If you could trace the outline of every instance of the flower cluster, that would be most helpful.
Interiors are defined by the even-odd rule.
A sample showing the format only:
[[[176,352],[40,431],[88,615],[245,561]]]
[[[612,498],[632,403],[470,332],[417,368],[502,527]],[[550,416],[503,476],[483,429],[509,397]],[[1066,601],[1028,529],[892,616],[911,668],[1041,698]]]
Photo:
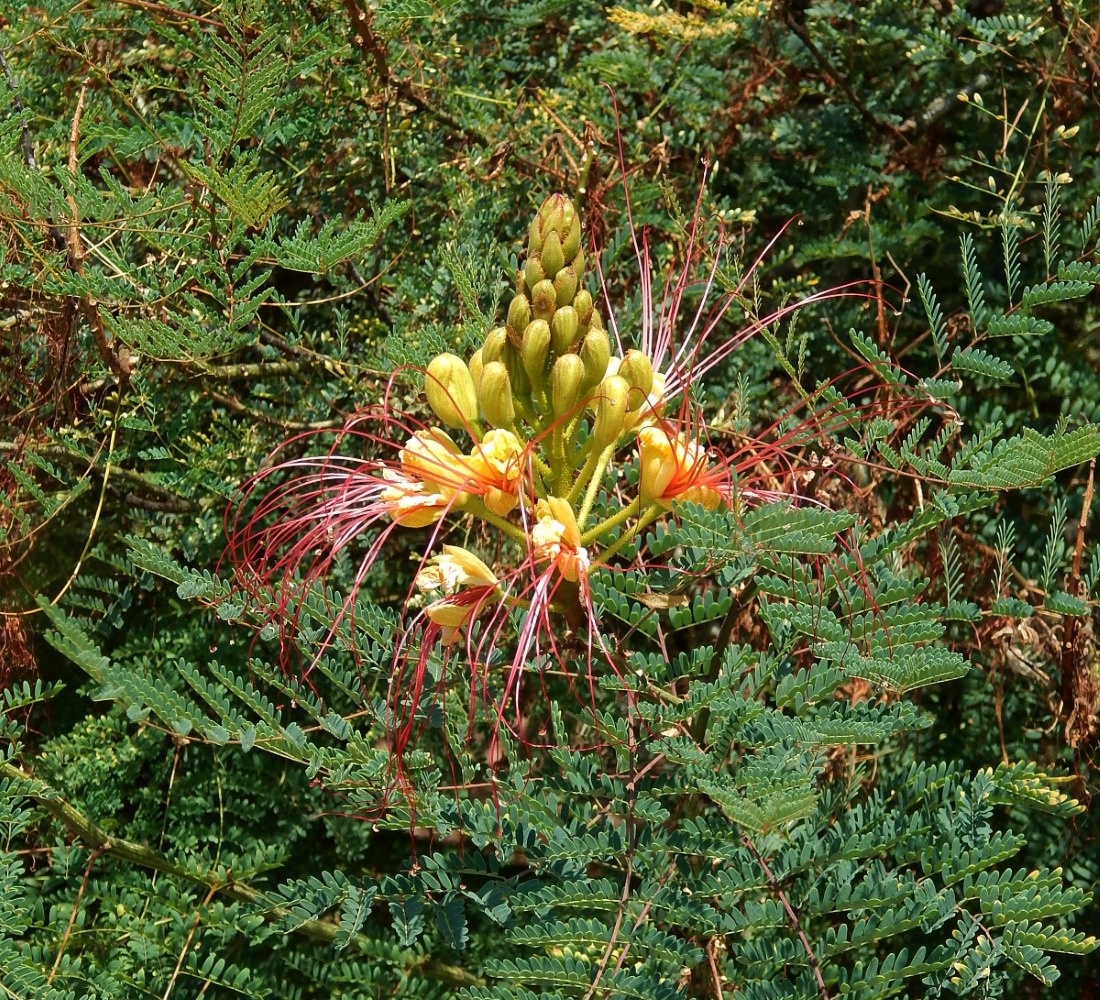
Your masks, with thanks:
[[[614,658],[598,623],[589,582],[598,568],[622,565],[631,542],[680,503],[732,507],[735,476],[740,499],[766,498],[784,491],[770,472],[766,488],[753,482],[760,448],[722,459],[710,449],[704,424],[687,400],[687,387],[756,331],[808,300],[751,323],[713,347],[706,342],[742,289],[728,290],[707,310],[721,247],[711,256],[705,281],[694,280],[701,253],[692,229],[682,267],[670,269],[661,294],[654,296],[646,234],[635,240],[642,292],[641,328],[629,339],[609,312],[607,324],[586,284],[581,220],[568,196],[547,197],[529,227],[527,254],[502,324],[467,358],[442,352],[423,371],[425,396],[434,419],[426,422],[396,413],[388,404],[365,411],[348,423],[327,455],[276,461],[249,482],[228,531],[239,576],[246,588],[274,600],[283,637],[294,631],[306,595],[327,579],[338,557],[356,552],[351,584],[326,637],[312,644],[317,657],[335,641],[342,621],[353,616],[355,595],[394,532],[427,530],[427,538],[412,536],[422,556],[396,648],[389,683],[397,754],[412,740],[428,684],[443,684],[438,667],[465,653],[471,694],[478,688],[501,726],[508,703],[520,714],[520,685],[530,664],[552,662],[573,684],[576,660],[561,644],[581,641],[589,688],[593,683],[594,649],[610,664]],[[451,543],[459,528],[471,547],[493,541],[480,555]],[[766,457],[783,459],[787,427]],[[701,302],[682,323],[681,306],[696,295]]]
[[[668,372],[657,371],[644,351],[614,345],[590,293],[582,284],[585,260],[579,215],[566,195],[553,195],[544,202],[530,226],[527,256],[503,326],[492,330],[468,361],[449,353],[440,354],[427,366],[424,391],[438,422],[470,439],[465,454],[439,429],[413,436],[402,453],[432,454],[438,469],[411,475],[403,459],[404,481],[393,518],[407,524],[428,523],[447,511],[486,520],[522,544],[535,577],[509,589],[497,582],[499,599],[523,597],[523,591],[535,589],[565,612],[586,598],[585,580],[593,567],[614,558],[625,540],[681,499],[714,508],[727,499],[729,478],[721,464],[713,462],[687,422],[666,413]],[[460,586],[427,605],[424,613],[452,640],[473,615]],[[615,485],[615,507],[593,524],[593,507],[601,488]],[[638,467],[634,496],[624,493],[622,470],[614,464],[621,454]],[[432,567],[438,573],[456,557],[447,550]],[[489,587],[483,576],[474,574],[466,587]]]

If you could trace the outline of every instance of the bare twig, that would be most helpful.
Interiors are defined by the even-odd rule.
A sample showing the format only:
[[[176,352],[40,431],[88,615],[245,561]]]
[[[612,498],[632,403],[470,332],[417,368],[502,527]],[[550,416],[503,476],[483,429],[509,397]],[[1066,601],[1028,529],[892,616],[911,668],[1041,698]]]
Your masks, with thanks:
[[[1065,616],[1062,632],[1060,659],[1063,709],[1067,715],[1065,730],[1067,743],[1075,747],[1093,740],[1093,706],[1097,691],[1088,666],[1082,663],[1080,644],[1080,616]],[[1090,465],[1077,531],[1068,589],[1071,596],[1076,597],[1079,588],[1086,529],[1094,492],[1096,459],[1092,458]]]

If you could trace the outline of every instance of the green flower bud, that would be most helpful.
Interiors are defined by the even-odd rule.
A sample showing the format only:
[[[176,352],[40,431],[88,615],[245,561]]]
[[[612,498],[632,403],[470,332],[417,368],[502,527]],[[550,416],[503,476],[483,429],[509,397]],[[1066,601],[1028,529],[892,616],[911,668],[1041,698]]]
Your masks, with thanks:
[[[491,331],[487,337],[482,348],[482,359],[485,364],[502,360],[503,352],[508,340],[506,328],[501,327]]]
[[[495,428],[508,429],[515,425],[515,414],[510,379],[505,365],[499,361],[492,361],[484,364],[478,396],[481,411],[486,421]]]
[[[593,329],[586,334],[580,349],[580,355],[585,367],[587,387],[591,388],[600,384],[606,375],[611,353],[608,335],[603,330]]]
[[[545,278],[541,264],[538,258],[534,256],[529,256],[526,262],[523,274],[527,289],[533,290],[536,285]]]
[[[591,294],[585,289],[581,288],[576,294],[573,301],[573,306],[577,313],[579,325],[582,331],[586,332],[590,323],[593,309],[593,302]]]
[[[625,379],[631,388],[628,404],[631,411],[638,409],[648,397],[653,385],[653,372],[651,363],[648,357],[640,351],[632,349],[626,352],[619,367],[618,374]]]
[[[562,240],[562,249],[565,260],[572,259],[580,248],[581,230],[580,218],[575,214],[566,234]]]
[[[554,362],[550,378],[552,407],[556,417],[564,417],[576,409],[582,401],[584,390],[585,370],[584,365],[579,356],[575,354],[565,354]]]
[[[516,294],[527,296],[529,293],[529,289],[526,281],[524,268],[521,268],[516,270]]]
[[[590,319],[589,324],[590,329],[602,330],[606,329],[603,322],[602,317],[598,309],[593,309]]]
[[[556,231],[551,231],[546,235],[541,256],[541,264],[546,277],[552,279],[564,266],[565,260],[559,236]]]
[[[546,383],[546,372],[551,340],[551,332],[549,324],[544,320],[534,320],[526,328],[523,335],[522,357],[525,371],[536,389],[544,390]]]
[[[524,368],[520,350],[509,341],[506,345],[503,353],[502,360],[509,374],[513,393],[516,398],[523,399],[530,398],[531,394],[532,384]]]
[[[596,412],[592,435],[599,449],[607,448],[616,441],[622,432],[627,414],[627,404],[631,388],[625,379],[615,374],[603,380],[599,387],[596,399]]]
[[[568,261],[569,265],[575,270],[578,275],[583,274],[585,263],[585,256],[582,249],[578,249],[577,253],[572,259]]]
[[[533,287],[531,296],[533,315],[538,319],[550,320],[553,315],[557,302],[555,289],[552,282],[548,280],[543,280]]]
[[[537,256],[542,253],[543,245],[543,239],[541,234],[538,216],[536,216],[529,225],[528,256]]]
[[[426,370],[425,389],[429,404],[437,418],[450,427],[466,428],[478,421],[477,395],[471,374],[464,361],[454,354],[444,353],[434,358]]]
[[[471,357],[468,366],[476,392],[479,388],[484,364],[483,355],[483,349],[479,348]]]
[[[553,349],[556,355],[564,355],[571,351],[577,340],[579,325],[575,309],[571,306],[565,306],[558,309],[554,314],[551,325]]]
[[[531,304],[525,295],[516,295],[512,300],[509,306],[507,320],[507,326],[510,333],[517,338],[521,336],[531,319]]]
[[[573,221],[576,217],[576,211],[570,198],[563,194],[557,193],[546,198],[540,207],[536,219],[540,234],[544,241],[549,231],[555,230],[561,235],[566,234],[571,227]]]
[[[552,283],[556,294],[556,302],[560,307],[572,303],[578,286],[578,272],[571,267],[563,267],[556,275]]]

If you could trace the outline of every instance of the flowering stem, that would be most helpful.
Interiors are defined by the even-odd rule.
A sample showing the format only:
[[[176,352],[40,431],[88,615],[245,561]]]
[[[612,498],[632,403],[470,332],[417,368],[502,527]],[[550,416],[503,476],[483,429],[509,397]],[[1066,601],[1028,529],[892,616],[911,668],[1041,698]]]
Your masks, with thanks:
[[[521,542],[526,542],[526,536],[522,530],[505,519],[491,512],[480,499],[471,496],[464,506],[464,510],[497,527],[511,538]]]
[[[659,505],[653,504],[646,511],[642,511],[642,497],[635,500],[613,515],[582,534],[581,545],[585,547],[608,531],[620,526],[633,516],[645,517],[655,510],[660,511]]]
[[[600,563],[605,563],[630,541],[638,537],[641,532],[660,516],[664,509],[657,504],[653,504],[646,510],[632,530],[626,531],[614,542],[600,553],[598,558]],[[627,510],[634,506],[633,503]]]
[[[579,493],[587,480],[588,488],[577,516],[579,528],[583,528],[602,483],[607,465],[616,449],[613,443],[598,454],[593,450],[586,463],[569,498],[571,503],[577,498],[572,493]]]

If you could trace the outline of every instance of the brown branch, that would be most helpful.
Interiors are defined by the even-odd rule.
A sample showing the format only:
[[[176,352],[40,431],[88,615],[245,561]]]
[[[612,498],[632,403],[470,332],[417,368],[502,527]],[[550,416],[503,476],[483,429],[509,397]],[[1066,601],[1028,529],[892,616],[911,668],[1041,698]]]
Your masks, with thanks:
[[[128,382],[131,369],[127,352],[124,347],[113,345],[108,339],[98,304],[90,294],[86,293],[81,297],[81,307],[92,333],[97,353],[121,384]],[[80,232],[79,210],[74,193],[66,197],[72,214],[67,228],[68,267],[76,274],[83,275],[86,254]],[[68,170],[75,180],[79,175],[79,159],[78,150],[80,129],[89,81],[87,77],[82,83],[70,130],[68,145]]]
[[[784,0],[777,0],[777,6],[782,20],[799,39],[815,60],[824,74],[835,82],[845,94],[867,125],[880,134],[904,139],[902,133],[895,127],[879,120],[869,109],[855,91],[845,75],[833,67],[829,60],[814,42],[804,25],[797,19]]]
[[[363,9],[356,0],[343,0],[354,33],[352,41],[373,64],[383,91],[383,102],[386,98],[385,91],[392,89],[397,96],[422,112],[429,115],[468,141],[481,146],[493,146],[491,138],[479,130],[465,125],[448,112],[431,103],[418,87],[406,80],[393,76],[389,66],[384,43],[373,30],[373,14]]]
[[[76,919],[84,892],[91,875],[91,871],[95,861],[103,851],[98,848],[91,852],[71,910],[70,916],[58,947],[57,955],[47,979],[47,985],[52,984],[59,967]]]
[[[747,834],[743,834],[742,839],[761,867],[781,902],[809,960],[816,981],[823,1000],[831,1000],[826,986],[819,963],[803,930],[796,912],[793,908],[767,863],[750,839]]]
[[[1066,616],[1063,624],[1060,656],[1062,709],[1067,713],[1065,732],[1067,744],[1075,747],[1092,741],[1094,728],[1093,711],[1097,691],[1088,664],[1082,664],[1080,616]],[[1089,463],[1089,472],[1078,525],[1068,591],[1075,598],[1079,589],[1086,529],[1094,492],[1096,458]]]
[[[1080,43],[1069,24],[1065,11],[1060,0],[1050,0],[1050,4],[1052,15],[1063,37],[1089,70],[1088,90],[1093,101],[1097,103],[1097,82],[1100,77],[1100,69],[1092,53]]]

